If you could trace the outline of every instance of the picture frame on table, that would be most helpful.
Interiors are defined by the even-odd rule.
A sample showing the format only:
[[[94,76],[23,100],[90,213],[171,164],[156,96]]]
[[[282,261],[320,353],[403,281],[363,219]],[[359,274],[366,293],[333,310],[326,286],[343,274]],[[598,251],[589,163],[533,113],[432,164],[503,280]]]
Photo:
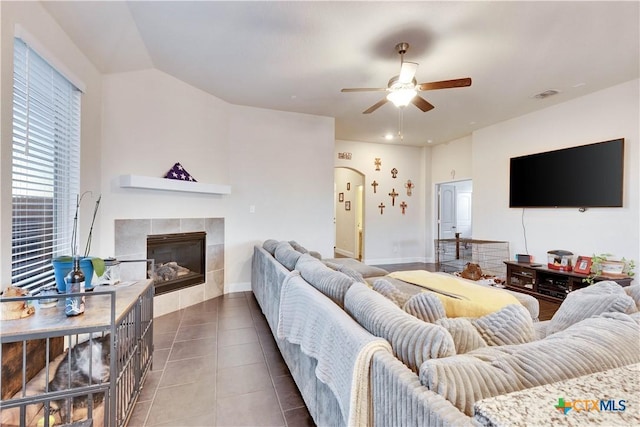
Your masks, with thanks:
[[[350,211],[351,209],[351,202],[349,201],[345,201],[345,209],[346,211]]]
[[[338,201],[341,202],[345,201],[344,200],[344,193],[339,193],[338,197],[339,195],[339,197]]]
[[[592,264],[592,258],[590,257],[582,256],[578,256],[575,266],[573,270],[575,272],[581,274],[590,274],[590,272]]]

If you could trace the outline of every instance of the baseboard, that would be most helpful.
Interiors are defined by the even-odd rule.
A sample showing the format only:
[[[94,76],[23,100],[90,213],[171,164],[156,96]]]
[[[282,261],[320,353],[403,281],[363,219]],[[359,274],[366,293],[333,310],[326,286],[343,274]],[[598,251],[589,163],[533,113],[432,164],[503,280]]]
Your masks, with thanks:
[[[334,251],[337,254],[347,257],[351,258],[355,258],[355,255],[352,251],[348,251],[343,249],[335,248]]]
[[[225,285],[224,289],[224,293],[226,294],[230,293],[241,292],[251,291],[251,282],[241,282],[237,283],[233,283]]]

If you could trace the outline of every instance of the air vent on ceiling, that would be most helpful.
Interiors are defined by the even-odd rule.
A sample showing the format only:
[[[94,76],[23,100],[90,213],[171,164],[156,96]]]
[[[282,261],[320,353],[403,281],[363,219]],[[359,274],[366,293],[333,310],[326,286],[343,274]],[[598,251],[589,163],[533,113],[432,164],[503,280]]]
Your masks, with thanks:
[[[558,90],[550,89],[532,96],[534,97],[532,98],[540,99],[544,99],[551,96],[558,94],[559,92]]]

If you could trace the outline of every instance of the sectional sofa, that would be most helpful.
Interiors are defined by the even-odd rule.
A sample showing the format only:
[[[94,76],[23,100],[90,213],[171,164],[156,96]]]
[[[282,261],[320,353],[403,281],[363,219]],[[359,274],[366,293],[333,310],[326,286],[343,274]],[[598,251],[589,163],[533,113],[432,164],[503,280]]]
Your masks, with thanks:
[[[551,321],[537,322],[535,309],[518,302],[478,318],[450,317],[443,307],[442,301],[431,292],[409,292],[380,269],[376,269],[355,261],[325,260],[293,241],[268,240],[254,247],[252,262],[252,289],[310,413],[318,426],[351,425],[399,426],[404,425],[478,425],[482,420],[474,417],[474,404],[488,398],[603,371],[640,362],[640,286],[622,288],[613,282],[605,282],[571,293]]]

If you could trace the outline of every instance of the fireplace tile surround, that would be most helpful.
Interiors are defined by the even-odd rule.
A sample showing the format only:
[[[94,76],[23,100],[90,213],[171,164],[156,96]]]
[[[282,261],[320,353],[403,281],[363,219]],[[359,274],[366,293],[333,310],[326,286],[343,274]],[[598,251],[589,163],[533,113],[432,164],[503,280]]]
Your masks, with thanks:
[[[182,309],[218,296],[224,294],[224,218],[161,218],[159,219],[116,219],[114,226],[115,235],[114,256],[120,260],[146,260],[147,246],[147,235],[193,232],[202,231],[206,232],[206,279],[205,283],[154,297],[154,316],[158,316]],[[124,263],[119,265],[122,281],[137,280],[146,276],[146,265],[142,262]]]

